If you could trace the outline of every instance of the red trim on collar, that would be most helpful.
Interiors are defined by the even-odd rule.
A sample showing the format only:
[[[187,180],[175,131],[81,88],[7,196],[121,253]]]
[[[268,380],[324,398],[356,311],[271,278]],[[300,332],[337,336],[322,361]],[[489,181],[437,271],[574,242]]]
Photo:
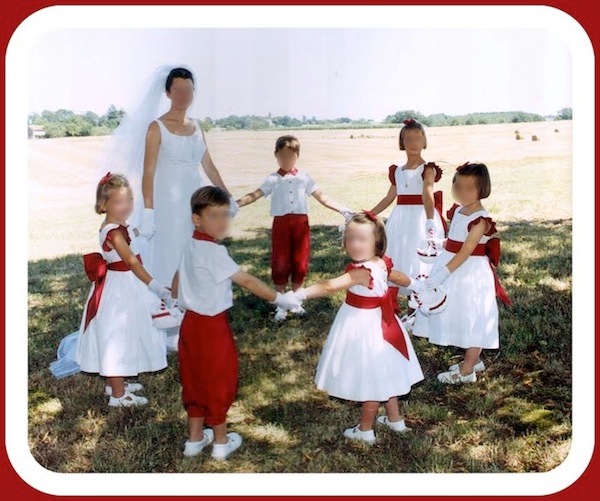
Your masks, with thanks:
[[[289,171],[284,171],[282,168],[278,169],[277,174],[278,174],[283,177],[284,176],[287,174],[290,174],[294,176],[298,173],[298,169],[294,167],[294,168]]]
[[[205,233],[198,230],[193,231],[193,239],[200,240],[208,241],[216,243],[217,242],[214,238],[210,236]]]

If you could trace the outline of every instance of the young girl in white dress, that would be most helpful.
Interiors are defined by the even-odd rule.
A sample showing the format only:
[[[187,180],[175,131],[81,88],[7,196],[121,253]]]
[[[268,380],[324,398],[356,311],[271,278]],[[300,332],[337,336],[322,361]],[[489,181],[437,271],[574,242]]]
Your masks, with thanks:
[[[344,247],[353,261],[341,276],[297,291],[296,295],[300,300],[323,296],[342,290],[347,290],[346,300],[338,312],[329,333],[318,365],[315,381],[318,388],[326,391],[329,395],[348,400],[362,402],[362,411],[359,425],[344,430],[344,436],[371,444],[376,441],[374,425],[380,403],[384,403],[386,415],[376,418],[378,422],[397,432],[403,432],[408,429],[399,409],[398,396],[409,393],[412,385],[424,379],[422,371],[408,335],[394,313],[394,296],[389,292],[388,281],[412,290],[420,290],[422,283],[410,278],[406,274],[392,269],[392,261],[385,255],[386,237],[384,224],[374,213],[362,212],[354,215],[346,225],[344,236]]]
[[[418,259],[417,248],[424,239],[445,238],[445,224],[442,214],[442,191],[434,192],[434,183],[441,179],[442,171],[435,163],[426,163],[422,156],[422,150],[428,146],[424,127],[413,119],[405,121],[399,135],[399,149],[406,152],[407,160],[401,168],[395,165],[390,166],[388,175],[391,184],[387,194],[371,211],[377,215],[387,208],[393,201],[397,203],[386,223],[386,230],[388,241],[387,253],[394,262],[394,269],[402,271],[410,276],[416,276],[427,273],[432,266]],[[399,292],[404,295],[411,294],[405,287],[399,289],[390,283],[396,298]]]
[[[448,371],[437,375],[440,381],[447,384],[471,383],[477,381],[476,372],[486,369],[480,358],[482,349],[495,349],[499,347],[497,294],[509,306],[510,300],[498,280],[495,271],[499,258],[499,239],[490,237],[496,232],[495,224],[481,203],[481,199],[487,198],[492,190],[488,168],[484,164],[468,163],[459,167],[454,175],[452,190],[454,198],[460,205],[455,204],[448,214],[451,220],[447,241],[444,245],[445,249],[437,259],[425,284],[429,289],[443,285],[447,293],[447,305],[444,311],[436,315],[425,316],[418,311],[412,333],[428,338],[431,343],[444,346],[456,346],[466,350],[463,362],[450,367]]]
[[[82,319],[76,355],[76,361],[84,372],[98,373],[106,378],[105,393],[110,396],[108,405],[114,407],[141,405],[148,403],[147,399],[134,393],[144,388],[138,383],[125,383],[125,376],[135,376],[142,372],[154,372],[167,367],[165,334],[154,328],[146,295],[148,289],[169,304],[171,296],[170,291],[151,277],[140,262],[136,244],[137,232],[125,223],[133,209],[132,191],[126,178],[119,174],[107,173],[98,184],[95,209],[97,213],[106,215],[101,227],[99,237],[101,252],[84,255],[84,263],[87,275],[94,283],[90,291]]]

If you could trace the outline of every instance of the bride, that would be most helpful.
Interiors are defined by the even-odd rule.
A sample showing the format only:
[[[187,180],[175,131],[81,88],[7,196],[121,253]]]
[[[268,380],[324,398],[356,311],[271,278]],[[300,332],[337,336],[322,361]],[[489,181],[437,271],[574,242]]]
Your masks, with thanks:
[[[194,76],[187,68],[179,67],[170,70],[164,82],[164,89],[171,106],[166,113],[150,123],[146,133],[141,187],[144,207],[139,228],[140,235],[148,239],[145,261],[151,274],[161,283],[170,284],[179,263],[181,251],[193,232],[190,203],[191,195],[199,188],[207,184],[201,175],[199,168],[201,164],[210,182],[228,191],[208,151],[202,129],[198,120],[189,118],[187,113],[194,96]]]

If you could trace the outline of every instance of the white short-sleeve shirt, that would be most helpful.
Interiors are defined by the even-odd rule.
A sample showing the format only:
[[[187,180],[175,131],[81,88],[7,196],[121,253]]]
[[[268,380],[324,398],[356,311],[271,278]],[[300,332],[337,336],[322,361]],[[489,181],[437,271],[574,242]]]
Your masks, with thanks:
[[[307,197],[312,195],[318,188],[315,182],[309,174],[297,170],[295,175],[290,173],[282,175],[278,172],[274,172],[268,176],[260,187],[265,197],[271,196],[271,200],[270,215],[274,217],[289,214],[308,214],[308,202]]]
[[[184,310],[191,310],[202,315],[213,316],[233,307],[232,282],[230,277],[241,269],[229,255],[226,247],[215,242],[190,238],[183,250],[179,267],[178,303]]]

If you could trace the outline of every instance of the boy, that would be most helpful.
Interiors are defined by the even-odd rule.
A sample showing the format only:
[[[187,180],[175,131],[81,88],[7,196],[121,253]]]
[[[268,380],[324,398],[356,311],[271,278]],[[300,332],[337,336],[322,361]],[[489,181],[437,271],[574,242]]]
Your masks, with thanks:
[[[324,206],[341,214],[347,219],[353,215],[351,210],[330,199],[319,189],[310,175],[297,169],[296,165],[300,152],[300,144],[297,138],[291,135],[285,135],[277,138],[274,154],[280,169],[266,177],[261,187],[237,200],[239,207],[250,204],[263,197],[271,196],[270,214],[273,218],[272,233],[271,272],[276,291],[284,293],[290,277],[293,292],[302,286],[308,269],[310,249],[310,231],[308,221],[308,209],[307,196],[312,196]],[[287,317],[287,311],[277,307],[274,320],[281,321]],[[289,311],[301,315],[306,314],[301,305]]]
[[[212,458],[225,459],[241,445],[242,439],[236,432],[227,434],[226,423],[227,412],[234,400],[237,389],[238,373],[238,359],[233,335],[228,323],[227,310],[233,305],[231,283],[234,282],[283,309],[297,307],[300,303],[288,293],[284,295],[268,287],[265,283],[243,271],[230,257],[226,248],[216,242],[226,236],[230,222],[230,195],[219,187],[207,186],[196,191],[191,197],[192,219],[195,229],[192,237],[185,245],[177,272],[173,280],[172,289],[178,298],[178,303],[185,311],[180,330],[178,353],[183,402],[188,415],[189,438],[185,445],[184,455],[189,457],[199,454],[205,446],[213,442]],[[204,423],[213,429],[204,430]]]

